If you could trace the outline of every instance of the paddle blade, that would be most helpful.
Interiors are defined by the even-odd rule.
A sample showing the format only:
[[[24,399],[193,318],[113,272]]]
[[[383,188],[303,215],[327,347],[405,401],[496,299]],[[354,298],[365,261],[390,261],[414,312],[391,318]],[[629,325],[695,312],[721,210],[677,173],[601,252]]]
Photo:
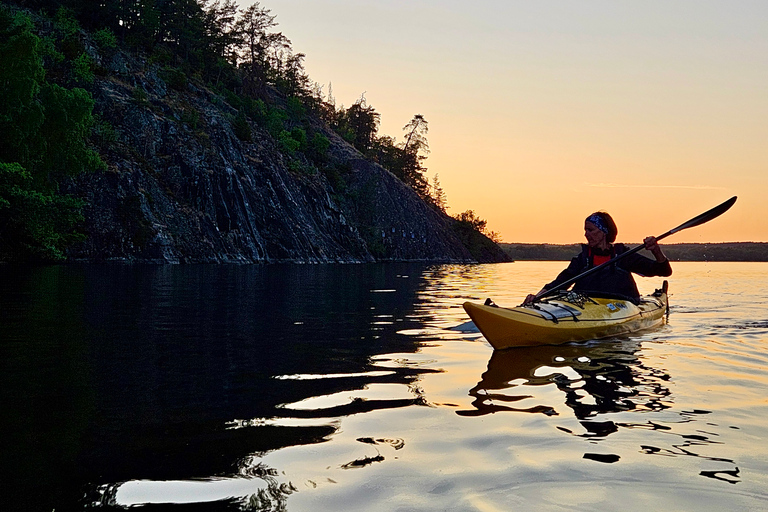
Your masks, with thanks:
[[[670,235],[683,230],[703,224],[721,215],[733,206],[737,199],[737,195],[736,195],[719,205],[682,224],[668,232]]]

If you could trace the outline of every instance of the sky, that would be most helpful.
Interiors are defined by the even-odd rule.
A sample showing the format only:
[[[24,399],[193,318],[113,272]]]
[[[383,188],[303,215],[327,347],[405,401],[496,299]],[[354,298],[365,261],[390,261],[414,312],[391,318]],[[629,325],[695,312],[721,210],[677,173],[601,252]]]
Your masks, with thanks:
[[[349,106],[362,96],[381,114],[380,134],[403,138],[402,127],[417,113],[429,121],[428,179],[438,175],[452,215],[472,209],[506,242],[570,244],[583,241],[583,219],[597,209],[609,212],[619,226],[618,241],[632,243],[665,232],[735,195],[740,198],[729,212],[707,224],[675,234],[668,243],[699,242],[768,241],[768,5],[767,1],[655,0],[646,1],[387,0],[263,0],[259,3],[276,15],[277,29],[291,40],[294,52],[304,52],[306,73],[328,93],[330,86],[337,105]]]

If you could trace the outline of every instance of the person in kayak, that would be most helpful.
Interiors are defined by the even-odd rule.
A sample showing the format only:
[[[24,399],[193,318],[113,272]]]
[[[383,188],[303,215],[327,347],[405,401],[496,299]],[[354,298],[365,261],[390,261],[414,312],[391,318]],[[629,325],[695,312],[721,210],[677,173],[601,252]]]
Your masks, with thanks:
[[[616,296],[638,302],[640,295],[632,275],[632,272],[645,277],[660,276],[666,277],[673,273],[668,259],[657,242],[654,236],[644,238],[645,249],[651,252],[655,259],[651,259],[636,253],[629,255],[621,260],[579,280],[573,286],[572,290],[596,296]],[[572,259],[568,267],[559,274],[556,279],[544,286],[540,293],[553,288],[595,266],[599,265],[628,250],[624,244],[614,243],[619,230],[608,212],[596,212],[586,218],[584,227],[587,244],[583,244],[581,253]],[[530,304],[536,300],[536,294],[529,294],[523,304]]]

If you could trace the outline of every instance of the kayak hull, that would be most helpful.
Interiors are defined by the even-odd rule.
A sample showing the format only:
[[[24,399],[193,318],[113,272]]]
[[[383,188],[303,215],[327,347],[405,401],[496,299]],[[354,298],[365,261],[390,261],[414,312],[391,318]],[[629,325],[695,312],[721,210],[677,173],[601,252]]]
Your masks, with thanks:
[[[638,305],[630,301],[611,298],[590,297],[585,300],[568,296],[549,299],[527,306],[508,308],[465,302],[463,307],[476,326],[494,349],[501,350],[515,347],[557,344],[616,336],[656,327],[665,324],[668,308],[667,284],[665,280],[664,287],[653,294],[642,298]]]

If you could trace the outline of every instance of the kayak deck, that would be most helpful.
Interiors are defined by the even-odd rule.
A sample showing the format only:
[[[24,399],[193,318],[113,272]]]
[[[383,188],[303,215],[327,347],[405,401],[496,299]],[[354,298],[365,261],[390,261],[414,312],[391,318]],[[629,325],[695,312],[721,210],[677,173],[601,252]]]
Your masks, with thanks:
[[[665,324],[668,308],[667,281],[662,288],[651,295],[642,297],[639,303],[614,298],[592,297],[570,292],[529,305],[508,308],[464,302],[463,308],[489,343],[497,350],[521,346],[551,345],[621,335]]]

